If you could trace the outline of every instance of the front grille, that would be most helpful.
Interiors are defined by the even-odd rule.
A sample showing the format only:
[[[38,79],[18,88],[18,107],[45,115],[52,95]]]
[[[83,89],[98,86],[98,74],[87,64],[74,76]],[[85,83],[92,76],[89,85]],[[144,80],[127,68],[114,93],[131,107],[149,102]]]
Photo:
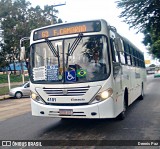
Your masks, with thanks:
[[[59,89],[55,88],[43,88],[43,90],[47,95],[52,96],[83,96],[89,89],[89,87],[78,87],[76,88],[63,88]]]

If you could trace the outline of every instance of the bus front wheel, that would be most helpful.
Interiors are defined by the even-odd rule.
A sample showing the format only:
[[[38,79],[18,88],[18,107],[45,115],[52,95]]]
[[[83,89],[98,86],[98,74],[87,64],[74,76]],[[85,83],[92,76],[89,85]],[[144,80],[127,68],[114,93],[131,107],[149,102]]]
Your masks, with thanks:
[[[118,115],[118,119],[123,120],[126,118],[126,113],[127,107],[128,103],[127,105],[128,96],[128,92],[125,92],[123,103],[123,111]]]
[[[118,116],[120,120],[124,120],[126,116],[126,103],[124,99],[123,107],[123,111],[118,115],[120,116]]]

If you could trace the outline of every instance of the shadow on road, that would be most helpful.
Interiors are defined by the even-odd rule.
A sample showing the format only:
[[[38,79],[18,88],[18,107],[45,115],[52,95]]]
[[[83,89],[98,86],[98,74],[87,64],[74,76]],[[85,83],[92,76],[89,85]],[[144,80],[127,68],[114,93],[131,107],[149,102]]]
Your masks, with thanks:
[[[113,133],[119,133],[126,127],[127,123],[128,120],[131,119],[131,113],[136,110],[138,104],[144,101],[136,100],[128,109],[126,115],[127,115],[126,119],[122,121],[117,119],[61,119],[57,118],[57,122],[55,124],[55,121],[53,126],[51,123],[51,125],[44,129],[43,128],[43,133],[42,138],[45,139],[49,138],[50,139],[58,140],[77,139],[77,140],[82,139],[82,140],[87,139],[106,139],[106,132],[108,137],[107,139],[114,139],[111,137]]]

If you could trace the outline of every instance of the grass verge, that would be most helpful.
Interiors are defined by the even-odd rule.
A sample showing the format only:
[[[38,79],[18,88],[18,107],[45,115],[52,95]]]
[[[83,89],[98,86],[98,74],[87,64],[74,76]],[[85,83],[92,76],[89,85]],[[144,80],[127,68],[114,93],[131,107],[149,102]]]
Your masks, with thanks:
[[[7,86],[3,86],[5,87],[0,87],[0,96],[3,95],[7,95],[9,92],[9,87]],[[11,86],[11,88],[17,87],[19,85],[13,85],[15,86]]]
[[[22,82],[22,75],[15,75],[11,74],[10,77],[10,82],[13,83],[18,82]],[[7,83],[8,83],[8,75],[6,74],[0,74],[0,84]],[[9,87],[7,86],[2,86],[4,87],[0,87],[0,95],[7,95],[9,92]],[[27,76],[24,77],[25,82],[27,82],[29,79],[29,77]],[[19,85],[13,86],[15,85],[12,86],[11,84],[11,88],[17,87]]]
[[[15,75],[11,74],[10,76],[10,80],[11,84],[13,82],[22,82],[22,76],[20,75]],[[1,74],[0,77],[0,84],[4,83],[8,83],[8,75],[6,74]],[[24,77],[25,82],[29,80],[29,77],[27,76]]]

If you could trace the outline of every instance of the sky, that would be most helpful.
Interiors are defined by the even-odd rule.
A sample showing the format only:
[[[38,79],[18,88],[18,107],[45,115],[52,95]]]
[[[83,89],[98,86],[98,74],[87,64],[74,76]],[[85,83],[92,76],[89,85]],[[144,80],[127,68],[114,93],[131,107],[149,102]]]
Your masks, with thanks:
[[[151,56],[147,54],[147,52],[146,48],[143,44],[142,42],[144,37],[142,33],[135,33],[138,31],[134,29],[129,29],[129,25],[123,22],[123,18],[119,18],[118,16],[119,16],[122,10],[118,9],[115,2],[117,0],[39,0],[37,5],[37,1],[33,0],[28,0],[31,2],[32,6],[40,5],[43,10],[45,4],[46,5],[53,5],[62,4],[66,3],[66,5],[55,7],[59,12],[59,14],[57,14],[57,17],[62,19],[64,23],[65,22],[72,22],[89,20],[96,19],[104,19],[111,25],[117,28],[118,33],[123,36],[127,38],[137,47],[143,52],[144,52],[145,59],[151,59]],[[156,63],[157,62],[152,60],[152,63]]]

